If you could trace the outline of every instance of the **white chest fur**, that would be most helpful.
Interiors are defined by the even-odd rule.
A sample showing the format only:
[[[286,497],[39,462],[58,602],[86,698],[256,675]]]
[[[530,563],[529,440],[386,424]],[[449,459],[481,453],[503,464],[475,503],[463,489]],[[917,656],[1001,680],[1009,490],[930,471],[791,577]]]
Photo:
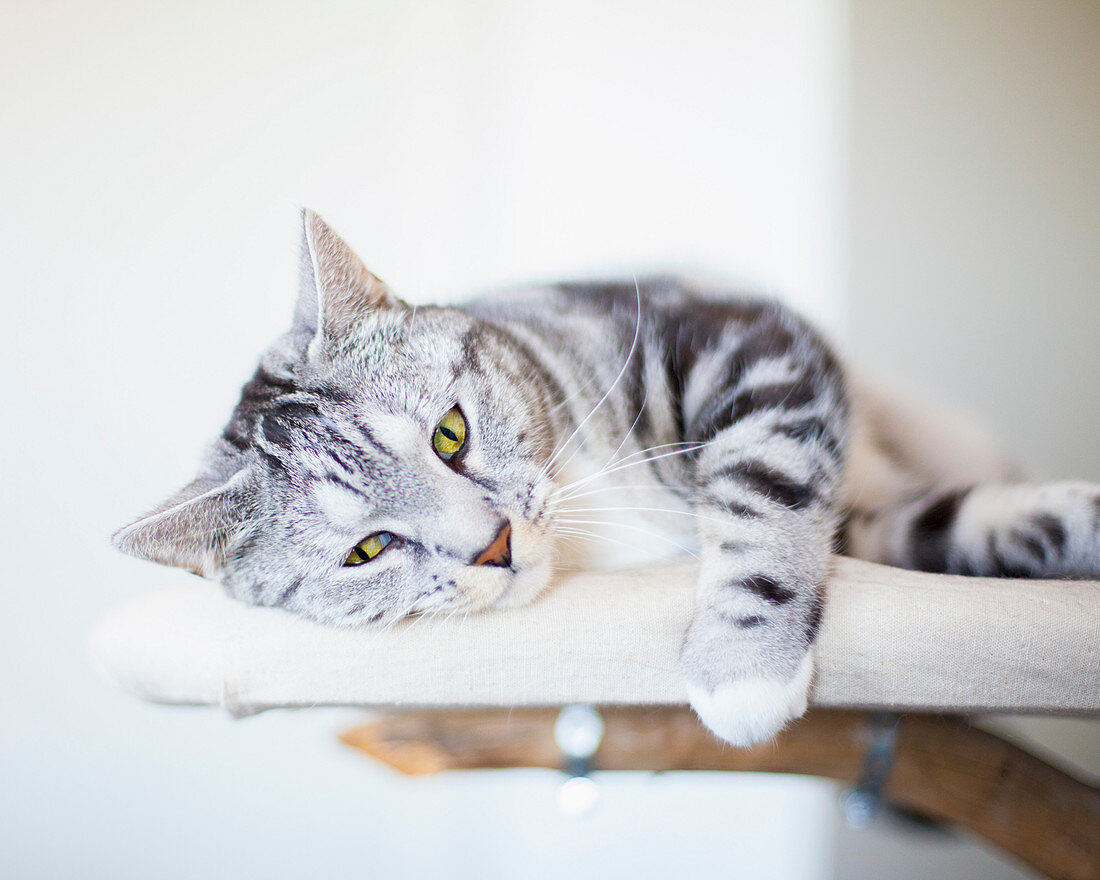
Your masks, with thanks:
[[[638,565],[698,551],[698,540],[690,505],[658,482],[639,457],[629,461],[639,461],[639,466],[606,466],[606,459],[597,460],[581,450],[564,466],[558,484],[566,488],[557,515],[561,532],[559,540],[562,564],[570,568],[597,569]]]

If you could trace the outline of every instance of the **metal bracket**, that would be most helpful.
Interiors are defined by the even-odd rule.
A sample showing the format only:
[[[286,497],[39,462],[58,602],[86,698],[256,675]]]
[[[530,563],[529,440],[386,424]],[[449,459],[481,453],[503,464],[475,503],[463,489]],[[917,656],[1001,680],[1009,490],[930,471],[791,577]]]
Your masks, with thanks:
[[[603,718],[595,707],[585,704],[571,704],[562,707],[554,726],[554,737],[566,760],[566,772],[571,776],[584,776],[588,775],[592,759],[601,744],[604,730]]]
[[[562,812],[568,814],[578,814],[588,812],[595,804],[598,794],[595,782],[589,776],[593,758],[601,743],[604,730],[603,718],[595,707],[583,704],[572,704],[562,708],[554,726],[554,738],[565,759],[564,770],[567,778],[558,791],[558,805]]]
[[[893,766],[900,720],[900,716],[895,713],[880,711],[869,715],[866,727],[869,743],[861,765],[860,774],[855,785],[841,793],[839,803],[844,818],[849,827],[860,828],[868,826],[882,811],[884,803],[882,792]]]

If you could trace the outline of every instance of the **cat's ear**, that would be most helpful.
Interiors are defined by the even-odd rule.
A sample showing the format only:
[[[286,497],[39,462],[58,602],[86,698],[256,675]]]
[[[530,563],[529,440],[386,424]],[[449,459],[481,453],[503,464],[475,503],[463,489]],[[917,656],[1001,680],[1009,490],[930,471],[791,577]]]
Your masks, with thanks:
[[[116,532],[111,539],[115,547],[131,555],[166,565],[178,567],[208,577],[216,575],[224,565],[226,550],[235,536],[249,521],[252,509],[252,492],[248,473],[241,471],[226,481],[204,478],[196,479],[154,510]]]
[[[300,291],[296,314],[296,325],[307,329],[319,339],[339,341],[346,337],[361,317],[370,310],[399,307],[401,303],[383,282],[368,270],[346,242],[313,211],[306,209],[302,211],[303,232]]]

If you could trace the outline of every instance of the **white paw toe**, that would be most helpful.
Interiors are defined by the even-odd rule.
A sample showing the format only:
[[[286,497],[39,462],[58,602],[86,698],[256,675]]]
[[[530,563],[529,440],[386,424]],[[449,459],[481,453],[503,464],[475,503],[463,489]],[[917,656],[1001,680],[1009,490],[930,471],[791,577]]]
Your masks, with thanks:
[[[773,679],[755,678],[740,680],[721,685],[712,692],[688,683],[690,703],[702,722],[719,737],[733,745],[745,747],[773,738],[789,721],[802,715],[806,710],[809,688],[813,673],[813,656],[808,652],[792,678],[785,682]]]

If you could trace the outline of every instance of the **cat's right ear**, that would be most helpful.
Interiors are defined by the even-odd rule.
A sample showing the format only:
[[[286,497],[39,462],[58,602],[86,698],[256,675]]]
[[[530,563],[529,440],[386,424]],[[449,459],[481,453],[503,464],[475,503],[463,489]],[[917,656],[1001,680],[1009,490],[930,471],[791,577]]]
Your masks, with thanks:
[[[234,538],[250,521],[253,505],[249,478],[244,470],[225,481],[202,478],[195,480],[152,511],[116,532],[111,539],[115,547],[129,555],[166,565],[183,568],[194,573],[209,577],[216,576],[224,565],[227,551]]]
[[[299,297],[295,314],[296,326],[308,331],[314,338],[314,347],[326,341],[339,343],[348,336],[364,314],[372,310],[403,306],[384,283],[370,272],[346,242],[315,212],[305,208],[302,213],[303,227]]]

